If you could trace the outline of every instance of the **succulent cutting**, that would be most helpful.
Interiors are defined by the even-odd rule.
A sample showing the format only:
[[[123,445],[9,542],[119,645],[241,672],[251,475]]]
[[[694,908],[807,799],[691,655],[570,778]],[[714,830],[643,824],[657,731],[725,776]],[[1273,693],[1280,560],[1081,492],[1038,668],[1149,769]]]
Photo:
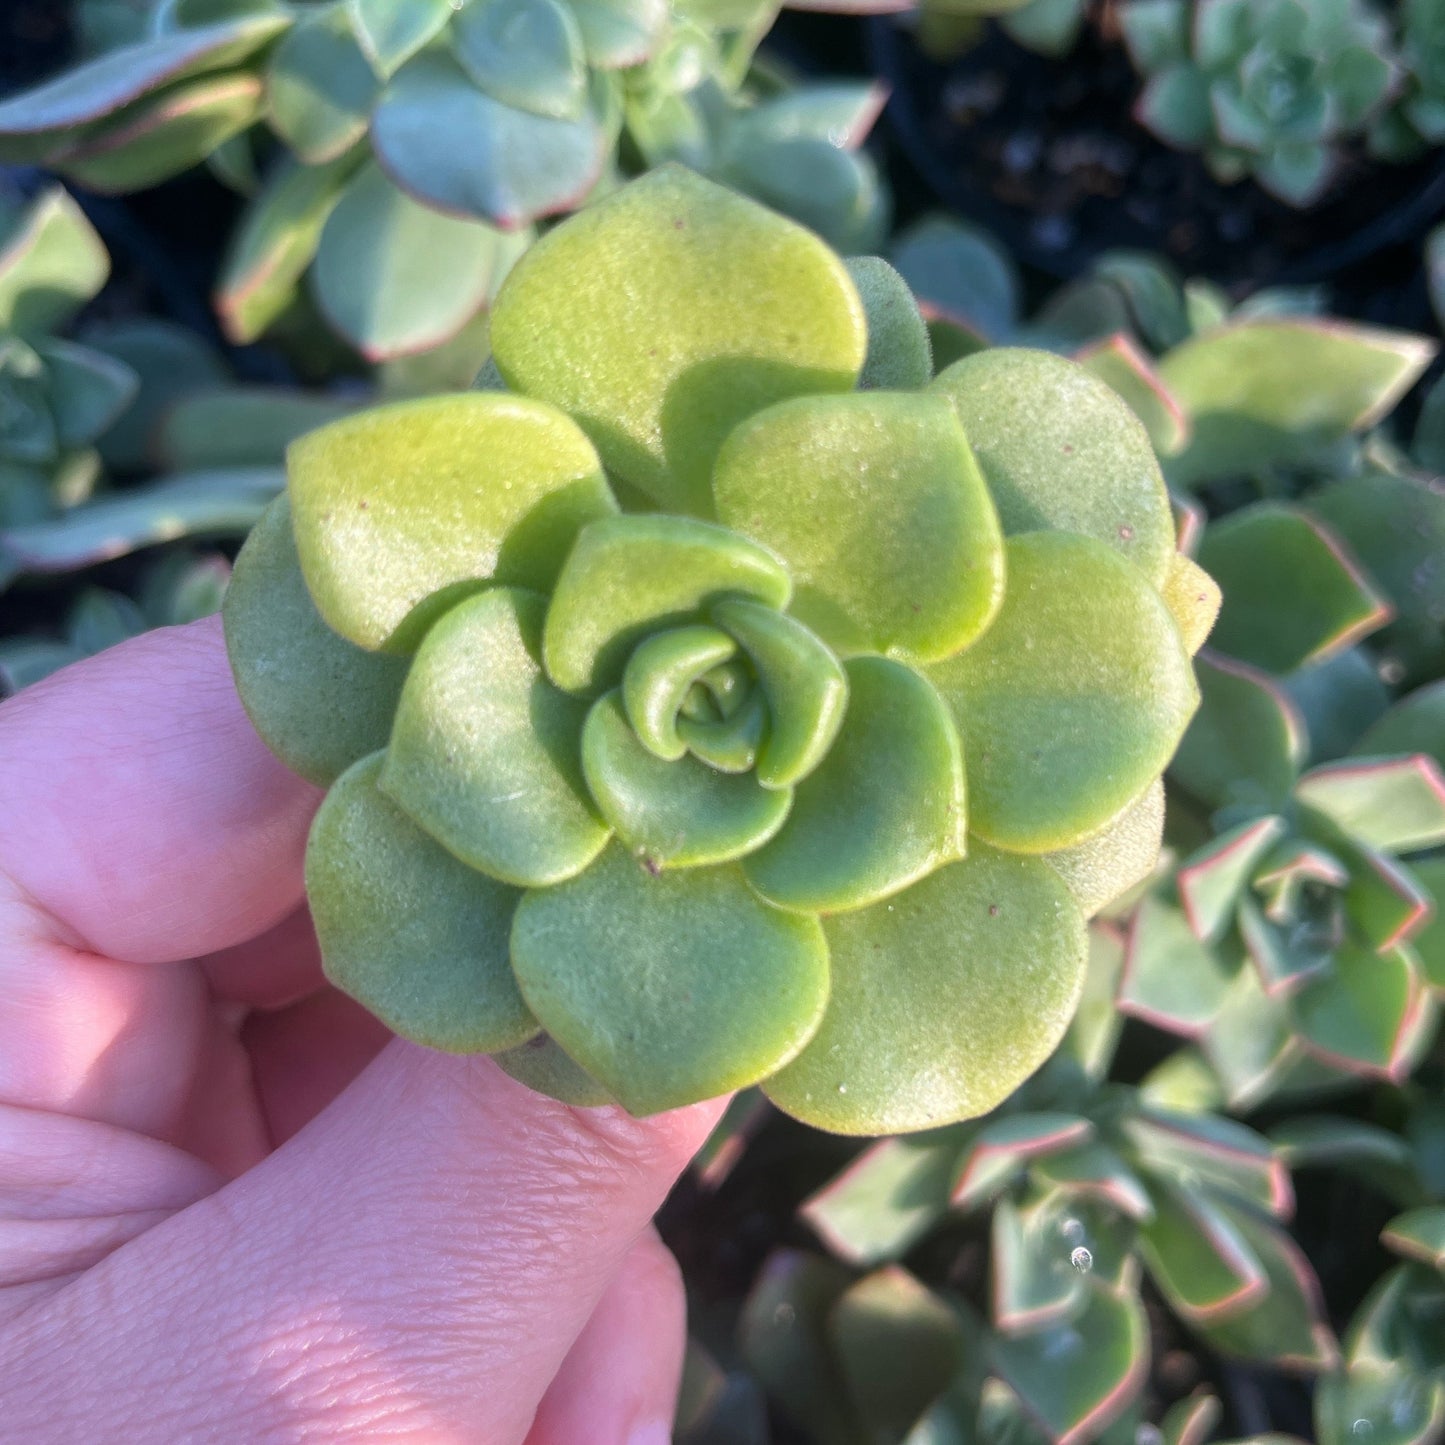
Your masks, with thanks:
[[[1047,1057],[1067,1026],[1083,979],[1086,917],[1149,870],[1159,847],[1160,774],[1198,703],[1190,660],[1218,601],[1204,573],[1176,552],[1172,512],[1145,432],[1119,399],[1077,366],[1042,353],[1001,350],[928,377],[925,334],[900,280],[881,263],[845,265],[811,233],[688,171],[669,166],[563,223],[526,255],[497,299],[492,325],[497,389],[384,407],[322,428],[291,447],[288,489],[245,546],[226,605],[227,634],[241,695],[262,735],[291,767],[330,787],[308,849],[308,889],[330,976],[401,1033],[442,1048],[495,1053],[517,1075],[561,1096],[649,1113],[757,1082],[789,1113],[843,1133],[914,1129],[987,1111]]]

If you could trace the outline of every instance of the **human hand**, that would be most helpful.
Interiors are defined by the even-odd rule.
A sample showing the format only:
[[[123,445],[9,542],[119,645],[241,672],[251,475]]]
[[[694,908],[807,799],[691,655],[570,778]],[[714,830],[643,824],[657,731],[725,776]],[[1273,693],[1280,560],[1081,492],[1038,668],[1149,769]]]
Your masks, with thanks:
[[[302,900],[303,841],[321,795],[271,758],[240,711],[215,619],[142,637],[47,680],[0,707],[0,1435],[25,1442],[479,1442],[496,1445],[665,1445],[680,1370],[684,1308],[676,1268],[648,1221],[720,1112],[714,1103],[639,1122],[616,1110],[574,1110],[530,1093],[485,1059],[443,1056],[390,1037],[375,1020],[324,982]]]

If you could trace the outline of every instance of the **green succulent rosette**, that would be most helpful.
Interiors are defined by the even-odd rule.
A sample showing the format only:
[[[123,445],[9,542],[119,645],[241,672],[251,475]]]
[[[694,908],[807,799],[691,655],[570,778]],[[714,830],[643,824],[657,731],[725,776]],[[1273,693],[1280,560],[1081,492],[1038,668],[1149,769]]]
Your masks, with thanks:
[[[1083,982],[1087,915],[1151,869],[1159,848],[1162,772],[1198,702],[1189,652],[1207,626],[1208,580],[1176,552],[1171,508],[1144,430],[1121,401],[1076,365],[1039,352],[996,350],[930,377],[923,328],[900,279],[880,262],[843,264],[813,233],[688,171],[669,166],[559,225],[518,264],[496,302],[492,330],[500,389],[396,404],[335,422],[292,445],[288,486],[243,549],[225,606],[227,636],[241,696],[263,738],[296,771],[330,787],[308,844],[307,887],[329,977],[401,1034],[443,1050],[491,1052],[515,1076],[563,1099],[652,1113],[758,1082],[787,1113],[841,1133],[899,1132],[987,1111],[1046,1059],[1066,1028]]]

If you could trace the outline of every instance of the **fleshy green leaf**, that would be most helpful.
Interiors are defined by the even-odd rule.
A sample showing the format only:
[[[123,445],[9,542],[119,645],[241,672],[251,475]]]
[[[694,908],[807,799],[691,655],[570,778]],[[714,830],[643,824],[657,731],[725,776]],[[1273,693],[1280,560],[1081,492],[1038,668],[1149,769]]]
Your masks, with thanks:
[[[1414,934],[1410,942],[1419,960],[1422,976],[1427,985],[1436,991],[1445,992],[1445,855],[1411,861],[1411,874],[1428,893],[1434,905],[1434,912],[1429,921]]]
[[[952,1191],[952,1203],[956,1209],[969,1209],[992,1197],[1018,1177],[1029,1163],[1076,1146],[1092,1137],[1094,1127],[1089,1120],[1073,1114],[1029,1111],[1005,1116],[985,1123],[963,1151]]]
[[[238,691],[251,721],[267,745],[287,766],[314,783],[328,785],[353,763],[385,746],[410,659],[366,652],[332,632],[318,615],[301,573],[292,532],[289,499],[284,494],[269,505],[238,556],[226,594],[223,613],[227,646]]]
[[[1010,538],[1007,545],[1007,594],[998,618],[975,646],[927,671],[957,716],[967,760],[971,831],[999,847],[1045,853],[1069,846],[1101,829],[1139,797],[1168,761],[1198,704],[1198,690],[1178,630],[1155,589],[1119,555],[1092,538],[1057,532],[1037,532]]]
[[[828,642],[846,651],[886,651],[920,663],[950,657],[983,633],[997,613],[1004,596],[1004,552],[993,502],[958,423],[947,405],[934,396],[887,393],[797,399],[769,409],[739,426],[720,452],[713,487],[719,518],[766,545],[787,561],[799,590],[797,610]]]
[[[188,536],[244,537],[285,483],[280,469],[250,468],[207,471],[171,477],[162,482],[101,497],[59,517],[0,530],[0,574],[10,568],[36,574],[67,573],[97,562],[124,556],[144,547]]]
[[[1005,534],[1056,530],[1093,537],[1132,560],[1155,586],[1162,583],[1175,550],[1174,522],[1149,434],[1123,400],[1110,388],[1079,365],[1042,351],[999,347],[958,362],[940,374],[932,386],[953,404],[995,501]]]
[[[1421,754],[1402,757],[1365,759],[1327,764],[1303,775],[1296,788],[1296,798],[1302,803],[1326,816],[1347,834],[1371,847],[1389,853],[1407,853],[1445,842],[1445,780],[1436,761]]]
[[[735,867],[667,872],[654,876],[613,845],[579,878],[527,895],[519,907],[512,934],[512,961],[523,995],[549,1035],[633,1114],[646,1115],[718,1095],[759,1081],[793,1057],[817,1028],[828,994],[828,948],[818,921],[783,913],[758,900]]]
[[[1417,1260],[1445,1275],[1445,1206],[1433,1205],[1415,1209],[1392,1219],[1381,1235],[1382,1242],[1402,1257]]]
[[[1306,460],[1320,446],[1369,427],[1388,414],[1418,378],[1434,354],[1435,344],[1422,337],[1330,320],[1260,318],[1214,328],[1175,347],[1160,363],[1160,376],[1195,421],[1191,446],[1168,465],[1171,482],[1183,486],[1240,475],[1256,475],[1272,465]]]
[[[825,920],[832,965],[832,993],[821,1027],[797,1060],[766,1082],[765,1093],[786,1112],[816,1126],[844,1133],[883,1133],[930,1127],[985,1112],[1005,1097],[1049,1055],[1063,1033],[1082,984],[1087,931],[1062,881],[1039,860],[1001,855],[975,842],[967,860],[946,866],[884,903]]]
[[[679,710],[690,689],[712,669],[737,654],[737,643],[726,633],[714,627],[697,625],[657,633],[639,644],[628,661],[622,681],[622,698],[627,717],[641,744],[661,760],[676,761],[687,751],[687,744],[678,734]]]
[[[1222,603],[1222,592],[1214,579],[1189,557],[1180,552],[1174,556],[1160,592],[1179,629],[1187,651],[1194,656],[1207,640],[1216,622]]]
[[[1419,689],[1399,701],[1366,731],[1351,750],[1355,755],[1367,758],[1414,753],[1426,754],[1445,769],[1445,680]]]
[[[849,688],[842,666],[807,627],[773,608],[745,600],[727,599],[712,606],[712,619],[731,634],[751,660],[769,709],[768,725],[757,753],[757,780],[766,788],[788,788],[808,777],[828,753],[843,723]]]
[[[427,49],[406,64],[389,85],[372,117],[372,141],[379,161],[398,184],[428,206],[461,215],[481,218],[506,229],[516,229],[539,217],[577,206],[599,178],[604,160],[606,135],[601,124],[585,111],[575,120],[535,114],[503,103],[479,89],[448,53]]]
[[[1328,485],[1306,498],[1305,506],[1345,542],[1352,556],[1362,563],[1371,580],[1392,603],[1396,616],[1377,637],[1389,655],[1405,665],[1408,678],[1423,680],[1439,676],[1445,667],[1445,563],[1445,487],[1440,480],[1373,471]]]
[[[402,1035],[432,1047],[458,1052],[483,1052],[516,1046],[536,1033],[538,1026],[523,1003],[508,963],[508,938],[519,893],[459,863],[412,823],[376,787],[383,756],[376,753],[354,765],[330,789],[312,828],[306,858],[307,894],[329,980]]]
[[[543,404],[511,395],[474,392],[383,406],[333,423],[293,443],[288,458],[295,531],[303,570],[323,617],[342,635],[369,649],[409,650],[461,585],[474,588],[487,580],[524,587],[548,589],[581,527],[616,510],[593,448],[570,420]]]
[[[56,338],[37,339],[36,350],[46,364],[50,391],[50,405],[59,446],[66,449],[89,445],[121,415],[136,397],[140,380],[130,367],[103,353]]]
[[[902,1258],[909,1248],[948,1213],[950,1187],[962,1141],[957,1128],[917,1136],[887,1139],[868,1147],[839,1175],[800,1206],[800,1215],[835,1255],[854,1265],[867,1266]]]
[[[421,644],[401,695],[379,787],[417,823],[468,865],[518,886],[544,886],[572,876],[588,866],[608,841],[609,829],[594,815],[582,776],[579,745],[586,705],[547,684],[539,657],[545,598],[519,589],[497,588],[460,602],[433,625]]]
[[[962,1328],[953,1309],[902,1268],[890,1265],[851,1285],[829,1312],[827,1328],[855,1415],[873,1440],[902,1440],[949,1385],[960,1364],[964,1344]]]
[[[1304,757],[1306,742],[1302,720],[1283,689],[1263,672],[1205,650],[1194,663],[1202,702],[1169,767],[1170,777],[1201,803],[1215,808],[1235,804],[1265,809],[1280,806],[1289,797]]]
[[[1006,341],[1018,322],[1021,304],[1019,275],[1010,257],[993,236],[979,227],[940,216],[930,216],[903,232],[894,244],[892,261],[918,299],[929,322],[943,321],[978,333],[981,344]]]
[[[492,335],[497,365],[510,386],[563,407],[591,434],[609,468],[667,508],[710,515],[712,464],[727,433],[750,414],[793,395],[851,390],[865,358],[866,333],[862,306],[842,264],[817,238],[761,207],[680,168],[664,167],[572,218],[540,241],[512,271],[494,306]]]
[[[115,50],[63,73],[45,84],[15,96],[0,105],[0,137],[59,135],[108,115],[166,85],[240,63],[287,27],[290,19],[283,14],[261,15],[195,29],[162,34]]]
[[[444,29],[457,9],[449,0],[348,0],[348,8],[358,41],[377,74],[389,78],[424,45]]]
[[[1381,953],[1348,941],[1335,951],[1332,967],[1300,990],[1292,1002],[1294,1024],[1312,1052],[1335,1066],[1367,1077],[1395,1078],[1406,1058],[1416,1016],[1423,1005],[1422,991],[1405,950],[1396,948]]]
[[[77,144],[64,150],[53,162],[70,178],[92,190],[111,194],[146,189],[196,166],[228,139],[250,126],[261,114],[261,82],[253,76],[238,74],[202,77],[138,105],[98,131],[86,134]]]
[[[586,69],[582,37],[571,12],[561,0],[472,0],[459,11],[450,31],[453,54],[474,83],[495,100],[543,116],[574,120],[582,110],[586,95]]]
[[[1332,1364],[1337,1357],[1336,1344],[1324,1320],[1318,1282],[1304,1255],[1281,1227],[1247,1209],[1219,1204],[1221,1210],[1241,1234],[1245,1244],[1264,1269],[1269,1288],[1244,1311],[1200,1328],[1207,1342],[1226,1352],[1286,1369],[1313,1370]]]
[[[797,787],[791,815],[776,838],[748,858],[744,867],[750,881],[768,900],[791,910],[835,912],[878,902],[965,852],[965,795],[962,750],[950,714],[934,689],[916,672],[887,658],[863,657],[847,664],[849,698],[841,732],[819,767]]]
[[[867,319],[868,349],[858,386],[863,389],[915,390],[927,385],[933,374],[932,351],[927,328],[912,294],[902,276],[885,261],[872,255],[847,258],[846,266],[862,301]]]
[[[308,393],[281,386],[227,386],[192,390],[168,408],[156,439],[156,452],[165,468],[180,470],[229,467],[282,465],[290,443],[308,432],[352,413],[358,408],[357,400],[332,393]]]
[[[1177,1183],[1157,1182],[1153,1191],[1155,1217],[1141,1226],[1140,1243],[1151,1274],[1173,1309],[1191,1321],[1207,1322],[1239,1312],[1263,1293],[1266,1287],[1265,1272],[1226,1213],[1214,1206],[1203,1192]]]
[[[1152,362],[1126,333],[1116,333],[1074,354],[1074,359],[1118,394],[1144,425],[1156,452],[1162,457],[1177,454],[1188,441],[1190,426],[1188,415],[1159,377]]]
[[[769,1256],[744,1305],[737,1330],[744,1359],[788,1417],[820,1439],[863,1445],[842,1384],[838,1363],[825,1331],[828,1315],[852,1282],[847,1269],[813,1253],[778,1249]]]
[[[716,525],[679,517],[632,515],[604,520],[583,530],[558,577],[543,636],[547,673],[561,689],[593,693],[619,681],[632,648],[650,633],[701,620],[709,604],[729,594],[751,597],[773,608],[785,606],[791,591],[788,575],[770,552]]]
[[[312,278],[316,299],[327,320],[368,359],[375,361],[432,348],[452,338],[481,310],[515,253],[515,243],[482,222],[447,215],[421,204],[392,183],[376,164],[369,162],[348,185],[323,226]]]
[[[316,253],[327,220],[341,196],[341,187],[354,171],[355,159],[348,155],[327,166],[300,165],[283,158],[245,212],[231,240],[216,289],[215,304],[230,339],[243,345],[257,339],[281,314],[294,298],[296,287]]]
[[[16,224],[0,236],[0,332],[14,332],[24,336],[46,335],[60,328],[88,301],[98,293],[109,275],[110,265],[105,246],[79,206],[60,186],[51,187],[28,206]]]
[[[1241,824],[1225,832],[1182,862],[1177,874],[1178,891],[1191,929],[1201,941],[1213,943],[1225,932],[1233,918],[1236,905],[1252,879],[1257,864],[1272,845],[1285,833],[1285,820],[1275,814]]]
[[[1122,1411],[1143,1381],[1148,1365],[1148,1325],[1138,1299],[1091,1284],[1086,1290],[1085,1307],[1076,1318],[1014,1339],[995,1333],[989,1340],[992,1367],[1019,1397],[1052,1440],[1065,1442],[1094,1438]]]
[[[381,85],[358,41],[348,9],[328,5],[309,13],[303,12],[272,54],[266,77],[269,123],[304,164],[323,164],[336,159],[364,136]]]
[[[1215,649],[1272,672],[1284,673],[1344,650],[1389,620],[1388,603],[1378,595],[1333,539],[1299,509],[1263,502],[1240,511],[1208,527],[1200,551],[1200,563],[1218,583],[1225,599],[1211,640]]]
[[[1040,855],[1066,882],[1084,916],[1089,919],[1149,877],[1159,860],[1165,814],[1164,784],[1158,780],[1101,831],[1068,848]]]
[[[589,64],[604,69],[621,69],[637,65],[649,58],[668,29],[668,0],[568,0],[581,31]]]
[[[1132,921],[1119,996],[1120,1007],[1129,1014],[1175,1032],[1194,1034],[1206,1028],[1224,1006],[1232,971],[1217,951],[1199,941],[1182,911],[1156,898],[1146,898]]]
[[[616,1101],[545,1033],[541,1033],[520,1046],[493,1054],[494,1062],[511,1077],[537,1091],[574,1107],[599,1107],[611,1105]]]
[[[764,788],[755,774],[722,772],[691,755],[665,762],[645,747],[632,730],[618,692],[606,694],[592,706],[583,735],[582,762],[588,786],[600,812],[643,865],[651,869],[699,867],[727,862],[754,851],[782,827],[793,798],[789,790]]]
[[[1187,1175],[1214,1190],[1247,1199],[1278,1218],[1288,1218],[1294,1207],[1294,1197],[1287,1171],[1266,1138],[1236,1121],[1218,1115],[1182,1113],[1155,1108],[1140,1111],[1124,1122],[1124,1132],[1133,1146],[1140,1165],[1164,1177],[1178,1179]]]
[[[1018,1207],[1006,1196],[996,1203],[991,1220],[992,1308],[994,1326],[1004,1333],[1015,1334],[1047,1327],[1074,1312],[1083,1287],[1083,1275],[1070,1264],[1068,1244],[1059,1237],[1058,1211],[1048,1197]]]

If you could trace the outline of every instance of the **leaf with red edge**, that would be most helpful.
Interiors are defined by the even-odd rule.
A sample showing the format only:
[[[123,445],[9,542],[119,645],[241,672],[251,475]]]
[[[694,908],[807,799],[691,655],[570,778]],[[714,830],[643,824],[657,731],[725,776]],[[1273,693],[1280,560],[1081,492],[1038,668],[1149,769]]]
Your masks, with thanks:
[[[950,1191],[960,1152],[973,1129],[955,1126],[941,1131],[884,1140],[865,1149],[843,1172],[807,1199],[798,1212],[835,1255],[852,1264],[865,1266],[897,1260],[949,1212]]]
[[[1319,1282],[1303,1252],[1280,1226],[1246,1208],[1236,1208],[1220,1202],[1219,1209],[1237,1229],[1250,1251],[1264,1268],[1269,1289],[1252,1306],[1229,1318],[1200,1328],[1207,1342],[1225,1352],[1291,1370],[1312,1371],[1332,1365],[1338,1357],[1338,1346],[1325,1320]]]
[[[1433,1205],[1413,1210],[1392,1219],[1381,1234],[1382,1243],[1403,1257],[1418,1261],[1445,1274],[1445,1206]]]
[[[996,1334],[990,1338],[991,1363],[998,1374],[1018,1396],[1025,1410],[1057,1445],[1070,1445],[1097,1436],[1126,1408],[1144,1382],[1149,1360],[1148,1327],[1141,1304],[1134,1296],[1117,1294],[1089,1283],[1085,1288],[1085,1306],[1077,1318],[1016,1339]]]
[[[1288,1174],[1266,1138],[1237,1121],[1213,1114],[1190,1115],[1153,1108],[1125,1120],[1124,1131],[1137,1150],[1136,1163],[1142,1169],[1161,1170],[1170,1178],[1190,1174],[1211,1187],[1249,1200],[1281,1219],[1291,1216],[1295,1199]]]
[[[1029,1162],[1047,1154],[1068,1148],[1092,1135],[1093,1125],[1085,1118],[1063,1113],[1028,1112],[1001,1117],[982,1128],[963,1152],[950,1200],[955,1208],[968,1209],[997,1193]]]
[[[1267,1289],[1265,1270],[1232,1220],[1203,1191],[1177,1183],[1159,1183],[1154,1190],[1156,1218],[1140,1227],[1140,1247],[1153,1279],[1176,1312],[1191,1322],[1204,1323],[1225,1319],[1255,1303]]]
[[[1209,526],[1200,549],[1199,562],[1221,587],[1225,599],[1212,638],[1214,649],[1274,673],[1285,673],[1340,652],[1390,621],[1391,609],[1330,532],[1300,510],[1275,503],[1257,503]]]
[[[1139,1178],[1113,1149],[1094,1140],[1042,1159],[1034,1166],[1033,1174],[1038,1181],[1075,1198],[1097,1200],[1127,1218],[1142,1220],[1152,1216],[1153,1208],[1148,1192]]]
[[[1425,994],[1406,950],[1397,948],[1380,952],[1349,942],[1336,951],[1332,969],[1303,987],[1290,1004],[1291,1018],[1307,1049],[1325,1062],[1359,1076],[1398,1079],[1406,1062]]]
[[[1271,815],[1237,826],[1194,853],[1180,865],[1176,877],[1180,897],[1191,928],[1200,941],[1215,942],[1231,924],[1237,902],[1250,881],[1257,863],[1271,845],[1285,832],[1285,820],[1277,815]]]
[[[1109,386],[1126,401],[1144,425],[1159,456],[1174,456],[1187,444],[1191,431],[1189,415],[1161,378],[1148,357],[1127,333],[1119,332],[1077,351],[1073,358]]]
[[[1211,946],[1199,942],[1183,911],[1156,897],[1148,897],[1139,907],[1130,926],[1118,1002],[1122,1012],[1173,1032],[1194,1036],[1203,1031],[1219,1013],[1240,960],[1236,945]]]
[[[1206,649],[1194,661],[1202,702],[1170,765],[1169,776],[1199,802],[1211,808],[1237,804],[1272,809],[1286,803],[1306,753],[1306,738],[1302,718],[1291,700],[1271,677],[1254,668]]]
[[[1445,843],[1445,777],[1433,759],[1419,753],[1407,756],[1340,761],[1315,768],[1302,777],[1296,787],[1296,799],[1328,817],[1349,836],[1386,853],[1407,853]]]
[[[995,1327],[1008,1335],[1030,1332],[1063,1321],[1073,1314],[1083,1286],[1083,1276],[1070,1260],[1072,1247],[1059,1230],[1059,1213],[1051,1197],[1043,1194],[1018,1205],[1006,1197],[998,1201],[991,1219],[992,1308]]]
[[[1238,924],[1242,941],[1264,989],[1271,997],[1282,996],[1298,988],[1304,981],[1329,968],[1336,939],[1327,931],[1316,931],[1307,920],[1276,923],[1250,901],[1243,900],[1239,909]]]

